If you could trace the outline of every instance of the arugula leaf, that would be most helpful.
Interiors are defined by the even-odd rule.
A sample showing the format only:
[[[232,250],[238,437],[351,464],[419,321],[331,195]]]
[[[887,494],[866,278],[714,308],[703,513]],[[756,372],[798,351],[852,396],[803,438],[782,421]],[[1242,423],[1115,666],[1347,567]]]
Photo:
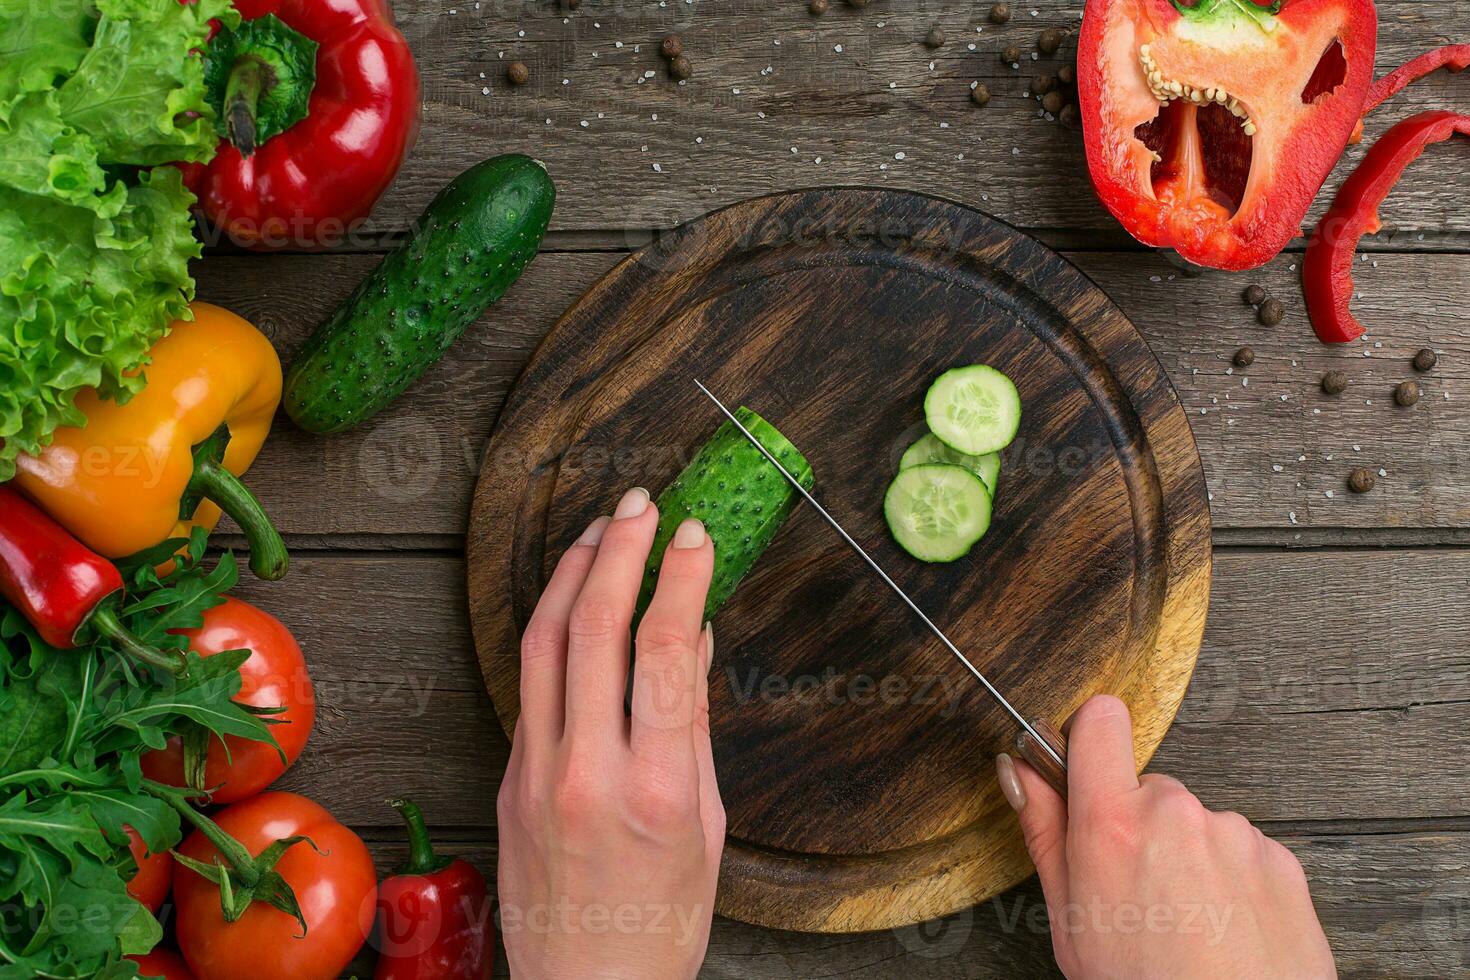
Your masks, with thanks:
[[[203,731],[211,737],[229,734],[274,744],[266,718],[233,702],[241,687],[240,667],[250,654],[244,650],[202,658],[173,629],[195,626],[238,577],[236,563],[228,555],[206,568],[201,533],[161,576],[152,566],[131,568],[131,601],[120,611],[125,624],[135,633],[186,651],[188,669],[183,677],[135,671],[127,657],[105,640],[75,650],[59,651],[44,643],[19,613],[0,602],[0,978],[125,978],[135,975],[122,955],[147,951],[162,936],[158,922],[126,894],[126,882],[135,869],[124,827],[134,828],[152,853],[174,848],[182,839],[181,795],[164,793],[141,777],[141,754],[187,731]]]

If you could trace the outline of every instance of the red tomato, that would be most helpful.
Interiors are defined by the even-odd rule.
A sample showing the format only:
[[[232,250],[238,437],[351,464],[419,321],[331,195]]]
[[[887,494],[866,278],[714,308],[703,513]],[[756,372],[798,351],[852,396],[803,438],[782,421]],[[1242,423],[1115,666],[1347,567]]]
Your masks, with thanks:
[[[128,894],[151,912],[156,913],[162,905],[168,894],[174,861],[168,851],[150,855],[138,833],[131,827],[125,827],[129,840],[129,846],[139,870],[126,885]]]
[[[291,793],[269,792],[222,810],[213,819],[253,855],[258,855],[276,840],[298,835],[308,836],[318,849],[302,841],[288,849],[275,868],[293,889],[307,924],[307,936],[300,937],[300,925],[294,918],[264,903],[254,903],[234,924],[223,921],[218,886],[179,864],[173,877],[177,941],[189,966],[201,980],[335,980],[370,935],[377,896],[377,878],[372,860],[362,840],[313,801]],[[218,851],[197,831],[180,846],[179,852],[207,864],[213,861]]]
[[[227,596],[223,604],[205,611],[201,628],[182,632],[189,637],[193,650],[206,657],[229,650],[250,649],[253,655],[241,666],[242,684],[236,703],[263,708],[286,707],[283,713],[266,716],[272,733],[287,757],[284,764],[274,746],[231,736],[211,738],[207,754],[205,786],[217,788],[209,802],[227,805],[254,796],[276,781],[300,755],[314,726],[316,707],[312,685],[301,649],[285,626],[273,616],[243,601]],[[148,778],[173,786],[186,786],[181,738],[173,737],[165,748],[143,755],[142,770]]]
[[[149,953],[141,956],[131,956],[127,958],[140,965],[140,976],[147,978],[162,978],[162,980],[196,980],[180,956],[171,950],[163,948],[157,948]]]

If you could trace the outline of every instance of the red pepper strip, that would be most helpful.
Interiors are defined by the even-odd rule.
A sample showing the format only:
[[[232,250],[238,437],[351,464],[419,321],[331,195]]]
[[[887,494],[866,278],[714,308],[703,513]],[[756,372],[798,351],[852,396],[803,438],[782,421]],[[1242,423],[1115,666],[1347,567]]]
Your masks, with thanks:
[[[420,809],[409,800],[395,800],[392,804],[403,815],[409,832],[410,860],[379,886],[379,955],[374,980],[489,980],[493,964],[494,934],[486,882],[480,872],[465,860],[436,857]]]
[[[125,628],[116,610],[125,585],[119,572],[110,562],[85,547],[53,520],[9,486],[0,486],[0,595],[22,613],[49,646],[68,650],[103,636],[135,659],[177,673],[184,668],[184,659],[176,653],[169,654],[143,643]]]
[[[1363,112],[1364,116],[1410,84],[1442,68],[1448,68],[1453,72],[1459,72],[1470,66],[1470,43],[1445,46],[1422,54],[1374,82],[1370,88]]]
[[[1415,115],[1394,126],[1375,143],[1356,170],[1344,182],[1332,204],[1313,233],[1302,264],[1303,283],[1309,315],[1319,339],[1325,343],[1347,343],[1362,335],[1365,329],[1349,310],[1354,288],[1352,269],[1358,243],[1364,234],[1377,232],[1381,226],[1378,209],[1410,163],[1417,159],[1428,146],[1448,140],[1457,133],[1470,137],[1470,116],[1444,111],[1432,111]]]

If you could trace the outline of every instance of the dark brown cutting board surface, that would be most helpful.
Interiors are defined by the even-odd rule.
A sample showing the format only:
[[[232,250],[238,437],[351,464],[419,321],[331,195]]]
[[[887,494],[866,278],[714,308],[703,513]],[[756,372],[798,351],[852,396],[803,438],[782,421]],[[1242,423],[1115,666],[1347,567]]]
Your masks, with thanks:
[[[1203,475],[1185,414],[1157,361],[1124,315],[1078,271],[1044,246],[973,210],[919,195],[855,189],[798,192],[745,202],[689,224],[620,263],[560,320],[527,365],[500,418],[477,488],[468,541],[471,617],[488,690],[507,732],[518,714],[518,637],[558,556],[589,522],[636,484],[657,494],[720,422],[691,379],[766,416],[808,457],[824,504],[1024,713],[1060,722],[1092,693],[1123,696],[1135,715],[1138,764],[1146,763],[1176,712],[1197,657],[1209,592],[1210,526]],[[712,738],[730,828],[718,905],[721,914],[774,927],[838,932],[890,927],[943,915],[1006,889],[1031,872],[1014,820],[997,789],[991,760],[1014,733],[1004,713],[809,507],[800,507],[716,621],[717,656],[711,681]],[[1005,454],[991,530],[966,559],[928,566],[904,555],[885,530],[881,500],[904,449],[924,432],[921,401],[930,382],[947,367],[991,363],[1015,380],[1024,401],[1020,436]]]

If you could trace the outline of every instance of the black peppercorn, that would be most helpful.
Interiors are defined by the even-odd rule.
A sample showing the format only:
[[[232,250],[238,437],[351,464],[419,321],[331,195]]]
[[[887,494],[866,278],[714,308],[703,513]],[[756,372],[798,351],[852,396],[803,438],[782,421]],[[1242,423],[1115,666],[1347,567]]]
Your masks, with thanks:
[[[683,53],[683,47],[682,38],[678,35],[672,34],[665,37],[662,41],[660,46],[660,50],[663,56],[668,59],[672,59],[677,57]]]
[[[1261,303],[1258,313],[1259,322],[1266,326],[1275,326],[1281,323],[1285,314],[1284,306],[1280,301],[1273,298],[1267,298]]]
[[[1076,78],[1076,73],[1075,66],[1071,63],[1062,65],[1058,70],[1057,77],[1061,83],[1069,86],[1075,84]]]
[[[671,59],[669,67],[669,72],[672,77],[679,80],[688,80],[692,75],[692,66],[688,58],[682,54]]]
[[[1349,476],[1348,485],[1352,492],[1362,494],[1372,491],[1376,485],[1376,474],[1368,468],[1360,467],[1352,470]]]
[[[989,18],[992,23],[999,24],[1007,23],[1011,17],[1011,13],[1009,5],[1005,3],[996,3],[992,7],[989,13]]]
[[[1421,392],[1418,383],[1414,381],[1406,381],[1401,383],[1395,388],[1394,399],[1397,404],[1404,407],[1412,406],[1418,403],[1421,397]]]
[[[1036,96],[1042,96],[1054,91],[1057,86],[1057,79],[1053,76],[1039,76],[1031,80],[1030,87],[1031,93]]]
[[[1249,367],[1255,361],[1255,355],[1253,350],[1248,346],[1238,349],[1233,358],[1233,363],[1240,368]]]
[[[987,86],[983,84],[977,84],[972,88],[971,95],[971,99],[974,104],[978,106],[985,106],[991,101],[991,93]]]
[[[1321,387],[1324,393],[1331,395],[1339,394],[1345,390],[1348,384],[1348,378],[1344,372],[1337,370],[1332,370],[1327,372],[1322,376]]]
[[[1421,372],[1427,372],[1433,369],[1437,364],[1437,356],[1436,352],[1428,348],[1424,348],[1417,352],[1412,361],[1414,369]]]
[[[1075,128],[1079,125],[1080,119],[1080,113],[1076,104],[1070,103],[1063,107],[1060,113],[1058,114],[1058,118],[1062,124],[1070,128]]]
[[[1041,33],[1038,40],[1038,49],[1045,54],[1054,54],[1060,49],[1063,39],[1063,33],[1055,28],[1048,28]]]
[[[925,46],[931,49],[937,49],[943,46],[946,41],[946,37],[943,31],[939,27],[935,26],[930,29],[924,40]]]
[[[512,63],[507,67],[506,74],[507,80],[513,85],[519,86],[526,84],[529,79],[529,69],[524,63],[517,61]]]
[[[1046,94],[1042,100],[1042,108],[1048,113],[1055,115],[1059,113],[1063,106],[1063,100],[1062,96],[1059,92],[1053,91]]]
[[[1003,63],[1015,65],[1021,61],[1022,54],[1019,48],[1014,45],[1009,45],[1000,52],[1000,58]]]
[[[814,16],[819,16],[826,13],[829,7],[828,0],[810,0],[808,7],[809,13]]]
[[[1243,295],[1244,301],[1248,304],[1255,306],[1259,305],[1266,300],[1267,294],[1264,288],[1259,285],[1253,284],[1245,289]]]

